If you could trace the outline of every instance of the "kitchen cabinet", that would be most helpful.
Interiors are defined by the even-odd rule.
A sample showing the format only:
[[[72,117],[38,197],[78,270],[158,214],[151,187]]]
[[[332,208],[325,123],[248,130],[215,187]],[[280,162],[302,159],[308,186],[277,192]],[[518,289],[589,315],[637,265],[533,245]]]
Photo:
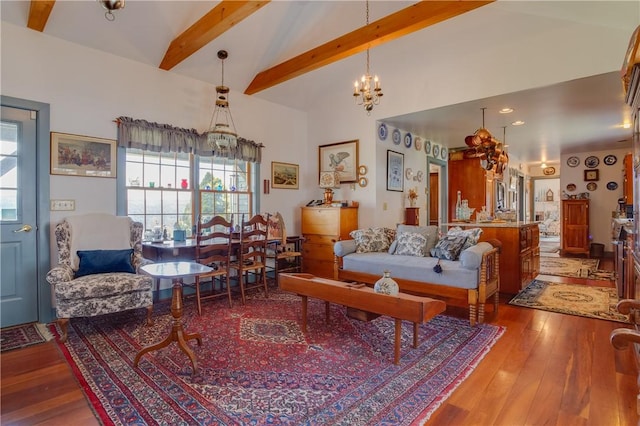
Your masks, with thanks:
[[[589,254],[589,199],[570,199],[562,201],[562,207],[561,218],[562,222],[561,241],[561,256],[567,254]]]

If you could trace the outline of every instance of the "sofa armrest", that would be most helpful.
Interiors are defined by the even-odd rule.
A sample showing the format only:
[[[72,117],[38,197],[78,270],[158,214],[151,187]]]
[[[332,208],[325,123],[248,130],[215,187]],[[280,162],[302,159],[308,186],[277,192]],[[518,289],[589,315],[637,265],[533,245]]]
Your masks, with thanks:
[[[55,285],[59,283],[72,281],[74,278],[74,270],[68,265],[62,264],[56,266],[50,270],[47,274],[46,279],[50,284]]]
[[[466,249],[462,251],[459,257],[461,264],[465,269],[474,270],[479,269],[483,260],[483,254],[493,249],[494,248],[490,243],[486,242],[479,242],[479,243]]]
[[[342,257],[348,254],[356,252],[356,242],[352,238],[347,240],[343,240],[337,241],[334,245],[334,254],[339,257]]]

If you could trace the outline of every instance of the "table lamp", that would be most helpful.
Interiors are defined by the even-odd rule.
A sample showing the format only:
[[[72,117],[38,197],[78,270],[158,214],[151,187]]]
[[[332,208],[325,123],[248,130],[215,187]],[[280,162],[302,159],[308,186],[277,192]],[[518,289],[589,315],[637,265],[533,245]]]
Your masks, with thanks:
[[[320,171],[320,188],[325,188],[324,197],[324,203],[329,206],[333,200],[333,188],[339,188],[340,184],[339,173],[335,171]]]

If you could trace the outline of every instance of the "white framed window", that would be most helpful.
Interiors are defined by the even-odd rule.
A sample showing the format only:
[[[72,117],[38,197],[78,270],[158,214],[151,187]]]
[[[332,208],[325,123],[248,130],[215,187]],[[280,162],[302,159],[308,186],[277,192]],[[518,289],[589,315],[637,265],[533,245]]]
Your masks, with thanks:
[[[218,214],[237,224],[243,215],[250,216],[253,211],[252,206],[253,194],[252,190],[251,163],[245,161],[216,157],[200,157],[185,153],[161,153],[129,148],[126,151],[126,214],[134,220],[143,223],[145,230],[143,240],[150,240],[158,238],[171,239],[175,229],[185,230],[187,238],[191,238],[199,215],[206,220]],[[192,176],[197,183],[193,185]]]

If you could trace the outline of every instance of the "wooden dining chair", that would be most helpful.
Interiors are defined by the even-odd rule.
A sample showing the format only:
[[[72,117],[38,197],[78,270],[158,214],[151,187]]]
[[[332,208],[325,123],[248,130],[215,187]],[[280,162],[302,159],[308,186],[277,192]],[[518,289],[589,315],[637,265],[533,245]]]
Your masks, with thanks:
[[[232,307],[232,301],[229,272],[230,272],[230,261],[232,254],[232,241],[233,219],[230,223],[224,217],[216,216],[203,224],[199,218],[196,230],[196,245],[195,260],[199,263],[212,267],[214,270],[209,273],[196,276],[194,285],[196,290],[197,308],[199,315],[201,315],[201,301],[213,298],[221,297],[225,296],[224,288],[226,287],[226,294],[228,298],[230,307]],[[209,278],[211,281],[211,292],[205,295],[202,294],[201,289],[202,285],[208,283]],[[216,280],[220,283],[220,292],[216,292]]]
[[[268,214],[266,218],[258,213],[245,222],[243,214],[241,222],[239,248],[236,254],[236,258],[230,265],[231,268],[236,270],[241,293],[242,303],[246,303],[245,291],[249,290],[262,288],[268,299],[268,291],[266,271],[267,265],[267,250],[269,219]]]

